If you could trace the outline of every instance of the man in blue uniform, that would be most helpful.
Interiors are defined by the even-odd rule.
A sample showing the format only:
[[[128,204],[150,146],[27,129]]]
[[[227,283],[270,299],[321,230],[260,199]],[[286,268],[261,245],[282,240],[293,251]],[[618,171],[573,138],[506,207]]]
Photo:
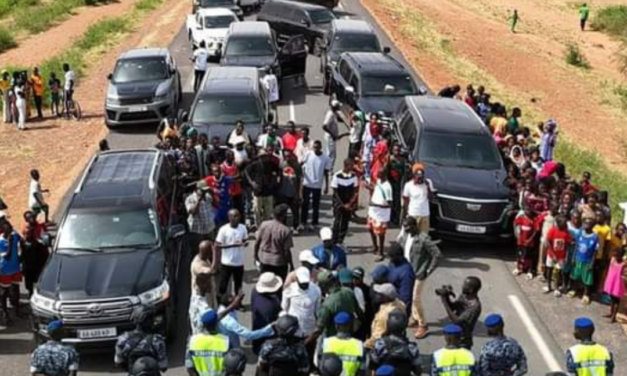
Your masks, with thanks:
[[[527,365],[527,360],[524,351],[517,341],[504,335],[504,321],[500,314],[492,314],[487,316],[484,322],[489,336],[493,338],[482,348],[478,364],[478,371],[481,376],[521,376],[527,374],[528,370]]]
[[[30,371],[32,375],[59,376],[76,376],[79,363],[79,356],[75,349],[71,347],[61,344],[61,340],[63,337],[63,321],[56,320],[49,323],[47,327],[47,331],[51,339],[40,346],[39,345],[32,355],[30,365]]]

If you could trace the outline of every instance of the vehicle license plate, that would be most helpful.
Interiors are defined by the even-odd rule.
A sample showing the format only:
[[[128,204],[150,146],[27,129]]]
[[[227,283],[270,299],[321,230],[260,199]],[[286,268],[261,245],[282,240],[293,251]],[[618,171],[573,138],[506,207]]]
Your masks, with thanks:
[[[458,232],[468,233],[477,234],[482,234],[486,233],[486,227],[484,226],[475,226],[461,225],[457,225],[456,228]]]
[[[114,326],[113,328],[102,328],[82,330],[78,330],[78,337],[81,339],[104,338],[111,337],[117,337],[117,330]]]
[[[131,112],[143,112],[147,111],[147,107],[145,106],[137,106],[133,107],[129,107],[128,111]]]

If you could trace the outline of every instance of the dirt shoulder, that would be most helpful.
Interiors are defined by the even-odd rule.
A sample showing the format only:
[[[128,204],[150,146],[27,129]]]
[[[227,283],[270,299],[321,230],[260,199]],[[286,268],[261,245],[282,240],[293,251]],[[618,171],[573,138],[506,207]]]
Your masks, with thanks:
[[[9,206],[9,215],[16,224],[21,223],[21,213],[27,209],[29,170],[38,167],[42,176],[42,187],[50,189],[50,193],[46,198],[52,209],[56,208],[65,193],[82,170],[97,148],[98,141],[106,136],[107,132],[103,119],[103,107],[106,91],[106,78],[120,53],[131,48],[149,46],[167,46],[180,29],[182,20],[189,11],[189,2],[177,0],[166,0],[143,20],[134,32],[116,46],[97,56],[90,57],[91,62],[77,88],[75,97],[80,101],[85,118],[79,122],[54,119],[47,119],[43,121],[27,123],[28,131],[18,132],[13,125],[0,124],[0,193]]]

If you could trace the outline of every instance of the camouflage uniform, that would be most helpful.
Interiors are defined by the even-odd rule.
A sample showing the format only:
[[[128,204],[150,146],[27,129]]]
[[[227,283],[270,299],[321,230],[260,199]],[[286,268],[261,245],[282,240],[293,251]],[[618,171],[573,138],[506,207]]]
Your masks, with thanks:
[[[307,375],[309,370],[309,357],[306,348],[302,342],[290,343],[283,338],[277,338],[266,341],[262,346],[259,355],[259,363],[263,363],[269,366],[268,376]],[[295,369],[298,373],[293,373]]]
[[[35,373],[50,376],[67,376],[70,372],[78,370],[79,360],[79,356],[75,349],[69,346],[64,345],[59,342],[50,340],[44,344],[38,346],[31,356],[30,369],[31,374]]]
[[[132,331],[123,333],[118,339],[115,348],[115,354],[114,361],[116,365],[121,366],[126,370],[130,369],[136,360],[146,356],[151,357],[157,361],[160,369],[167,369],[168,365],[166,346],[163,336],[156,334],[148,334],[136,329]]]

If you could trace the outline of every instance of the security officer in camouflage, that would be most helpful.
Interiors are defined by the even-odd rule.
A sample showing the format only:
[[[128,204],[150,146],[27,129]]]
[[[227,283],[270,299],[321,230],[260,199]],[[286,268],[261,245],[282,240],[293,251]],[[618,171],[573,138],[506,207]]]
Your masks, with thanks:
[[[380,366],[389,365],[393,367],[395,371],[394,376],[417,376],[421,374],[421,369],[418,346],[407,338],[406,331],[408,320],[406,312],[402,310],[393,310],[388,316],[386,334],[375,342],[374,347],[370,353],[370,369],[376,371]]]
[[[151,308],[145,307],[141,307],[133,312],[131,319],[135,323],[136,328],[130,332],[126,332],[119,336],[115,348],[115,352],[114,361],[116,366],[120,367],[126,371],[130,370],[137,360],[143,357],[150,357],[156,360],[162,373],[168,369],[168,361],[165,341],[162,335],[152,333],[153,329],[154,312]]]
[[[259,354],[258,371],[257,375],[262,376],[307,376],[309,373],[309,359],[307,351],[302,340],[295,336],[299,326],[298,319],[290,315],[284,315],[279,318],[275,324],[275,330],[278,334],[278,338],[268,340],[263,344]]]
[[[240,348],[234,348],[229,350],[225,356],[224,361],[224,368],[225,376],[242,376],[245,371],[247,361],[247,357],[245,351]]]
[[[39,346],[32,354],[30,365],[30,371],[32,375],[57,376],[76,376],[79,362],[79,356],[75,349],[69,346],[63,345],[61,341],[63,337],[63,321],[56,320],[48,323],[47,330],[50,340]]]

